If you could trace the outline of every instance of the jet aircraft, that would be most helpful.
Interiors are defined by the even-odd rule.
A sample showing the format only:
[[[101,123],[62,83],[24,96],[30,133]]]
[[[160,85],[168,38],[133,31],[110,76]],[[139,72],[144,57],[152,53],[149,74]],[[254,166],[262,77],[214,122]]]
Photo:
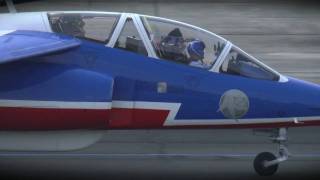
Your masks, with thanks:
[[[277,171],[279,163],[287,160],[290,155],[286,144],[288,128],[320,125],[320,85],[314,84],[283,75],[242,50],[232,43],[216,34],[192,25],[159,17],[127,13],[76,11],[65,12],[40,12],[5,14],[0,15],[0,130],[16,132],[23,131],[42,132],[54,130],[87,130],[91,131],[119,129],[165,129],[230,128],[273,129],[277,131],[269,131],[273,141],[279,144],[279,156],[268,152],[263,152],[257,155],[254,161],[254,168],[259,175],[265,176],[272,175]]]

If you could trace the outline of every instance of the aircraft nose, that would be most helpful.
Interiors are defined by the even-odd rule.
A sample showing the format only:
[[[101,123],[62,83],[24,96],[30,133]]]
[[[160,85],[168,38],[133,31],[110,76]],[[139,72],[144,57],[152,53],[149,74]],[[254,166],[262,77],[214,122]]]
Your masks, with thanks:
[[[300,107],[301,107],[300,111],[305,111],[305,114],[309,116],[320,116],[320,85],[318,84],[308,82],[292,78],[290,78],[292,85],[288,92],[295,101],[294,103],[297,103],[301,105]]]

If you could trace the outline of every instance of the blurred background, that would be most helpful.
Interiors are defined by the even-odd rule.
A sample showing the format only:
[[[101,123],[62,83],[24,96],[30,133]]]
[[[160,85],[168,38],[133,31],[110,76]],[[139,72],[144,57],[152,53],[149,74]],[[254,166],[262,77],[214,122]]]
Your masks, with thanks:
[[[48,152],[43,154],[34,152],[16,157],[0,155],[0,174],[8,175],[21,178],[50,178],[105,179],[203,179],[245,179],[260,178],[253,172],[252,161],[256,153],[266,151],[276,152],[277,148],[267,137],[253,136],[252,130],[171,130],[167,131],[147,130],[145,131],[118,131],[105,133],[100,141],[88,148],[75,152],[52,153]],[[139,13],[164,17],[196,25],[218,34],[231,41],[242,49],[283,74],[299,78],[320,84],[320,5],[317,1],[253,0],[122,0],[74,0],[70,1],[48,0],[14,0],[17,12],[79,10],[125,12]],[[320,178],[320,128],[308,128],[289,129],[289,149],[295,156],[281,165],[278,174],[270,179],[283,179]],[[4,2],[0,0],[0,13],[9,12]]]

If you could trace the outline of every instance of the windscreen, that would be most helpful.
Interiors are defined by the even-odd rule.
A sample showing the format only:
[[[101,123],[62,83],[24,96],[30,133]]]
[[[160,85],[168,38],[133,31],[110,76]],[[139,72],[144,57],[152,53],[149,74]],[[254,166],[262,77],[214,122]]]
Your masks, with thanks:
[[[236,48],[232,48],[229,53],[226,57],[220,68],[220,72],[228,74],[246,77],[251,78],[269,80],[278,81],[280,77],[276,74],[268,69],[258,62]]]

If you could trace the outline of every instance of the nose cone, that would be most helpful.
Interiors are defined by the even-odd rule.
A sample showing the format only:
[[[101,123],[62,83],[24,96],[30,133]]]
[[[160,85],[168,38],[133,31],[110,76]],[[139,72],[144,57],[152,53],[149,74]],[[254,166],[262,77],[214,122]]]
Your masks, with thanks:
[[[295,110],[298,111],[293,114],[299,114],[299,116],[320,116],[320,85],[313,83],[293,78],[289,78],[288,85],[287,93],[288,97],[292,99],[292,100],[291,104],[295,106]]]

